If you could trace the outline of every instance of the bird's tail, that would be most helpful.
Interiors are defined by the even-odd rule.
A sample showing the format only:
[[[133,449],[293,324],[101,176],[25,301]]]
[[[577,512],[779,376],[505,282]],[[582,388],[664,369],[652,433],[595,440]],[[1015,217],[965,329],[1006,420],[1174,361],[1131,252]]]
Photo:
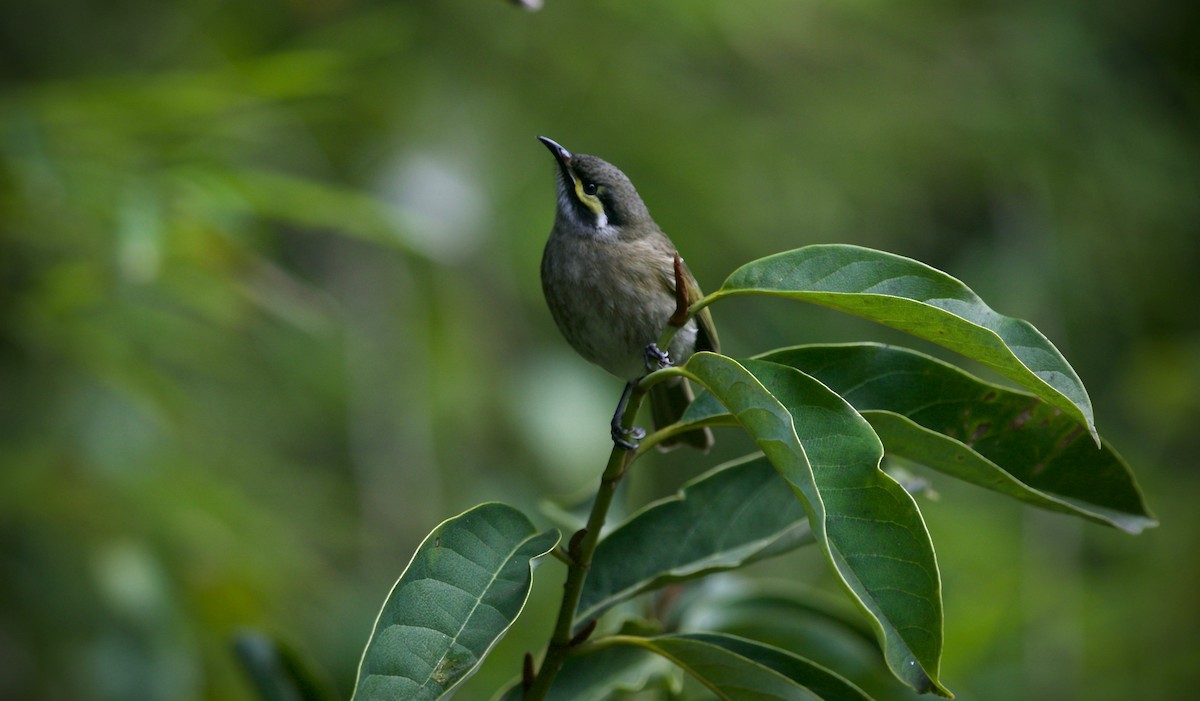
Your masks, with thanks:
[[[681,377],[675,377],[660,383],[651,388],[649,394],[653,423],[656,430],[678,421],[694,397],[687,380]],[[687,432],[673,437],[658,444],[658,448],[664,451],[672,449],[681,444],[687,444],[706,452],[712,447],[714,440],[711,430],[704,428]]]

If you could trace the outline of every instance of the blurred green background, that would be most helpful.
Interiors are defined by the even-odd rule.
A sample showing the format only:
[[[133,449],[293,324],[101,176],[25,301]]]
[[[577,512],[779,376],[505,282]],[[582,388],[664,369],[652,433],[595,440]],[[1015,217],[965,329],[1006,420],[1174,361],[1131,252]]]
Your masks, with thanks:
[[[922,502],[941,563],[947,613],[943,681],[963,699],[1182,699],[1200,685],[1200,509],[1200,430],[1200,61],[1195,3],[1114,1],[902,2],[783,0],[551,0],[536,14],[498,0],[251,0],[247,2],[61,0],[0,5],[0,699],[252,699],[230,652],[230,637],[247,625],[284,637],[322,665],[345,698],[378,607],[422,536],[440,521],[484,500],[508,500],[536,518],[543,497],[589,489],[608,453],[606,422],[621,384],[573,355],[557,333],[541,298],[537,264],[553,215],[553,163],[535,134],[608,159],[624,169],[709,290],[739,263],[812,242],[851,242],[916,257],[960,277],[1000,312],[1031,320],[1063,350],[1091,391],[1100,430],[1131,462],[1163,526],[1135,538],[933,478],[940,500]],[[928,348],[857,320],[796,304],[736,299],[713,309],[727,353],[744,354],[809,341],[891,340]],[[529,611],[458,698],[486,699],[548,635],[562,566],[544,564]],[[645,462],[628,486],[630,504],[673,491],[681,480],[748,448],[736,433],[723,432],[712,457],[677,452]],[[801,553],[770,564],[761,574],[829,585],[819,560]]]

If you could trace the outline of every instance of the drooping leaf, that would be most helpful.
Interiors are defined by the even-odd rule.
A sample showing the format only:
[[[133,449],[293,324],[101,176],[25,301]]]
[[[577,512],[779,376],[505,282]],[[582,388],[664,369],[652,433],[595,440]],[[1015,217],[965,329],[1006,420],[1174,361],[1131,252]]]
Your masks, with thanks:
[[[836,671],[869,693],[876,692],[893,699],[902,693],[905,699],[914,694],[901,692],[899,683],[886,665],[872,629],[860,612],[843,597],[789,580],[745,579],[736,574],[726,574],[708,578],[689,588],[672,606],[681,612],[677,625],[680,630],[722,633],[746,638],[786,650]]]
[[[988,383],[946,363],[911,350],[875,344],[805,346],[774,351],[761,359],[792,366],[817,378],[852,404],[872,424],[888,452],[1041,508],[1076,515],[1135,534],[1156,523],[1126,462],[1103,440],[1099,448],[1085,438],[1078,424],[1029,394]]]
[[[683,371],[707,388],[750,435],[804,504],[812,531],[846,590],[871,619],[889,666],[897,677],[917,690],[949,695],[937,680],[942,641],[942,618],[940,578],[928,533],[913,498],[897,483],[878,468],[884,452],[870,425],[846,402],[816,380],[792,368],[758,360],[737,361],[713,353],[697,353],[683,367]]]
[[[996,313],[959,280],[913,259],[848,244],[812,245],[757,260],[736,269],[712,297],[761,294],[797,299],[851,313],[937,343],[986,365],[1032,391],[1037,396],[1082,423],[1098,443],[1091,403],[1083,384],[1059,351],[1030,323]]]
[[[824,667],[783,650],[734,636],[708,633],[693,633],[647,638],[632,636],[618,636],[610,639],[611,644],[634,646],[649,650],[668,659],[710,689],[721,701],[762,701],[769,699],[844,701],[869,701],[869,697],[850,682]]]
[[[577,615],[581,621],[595,616],[612,605],[644,591],[715,572],[735,568],[813,541],[804,510],[764,456],[752,456],[719,467],[683,486],[679,494],[648,505],[600,541],[589,569]]]
[[[571,656],[565,662],[546,697],[546,701],[603,701],[618,692],[636,692],[645,688],[656,678],[665,676],[671,668],[666,661],[647,650],[632,646],[614,646]],[[518,681],[496,697],[496,701],[521,701],[522,691]]]
[[[532,561],[550,551],[559,542],[557,531],[537,532],[527,518],[513,507],[498,503],[485,503],[442,523],[427,536],[386,599],[361,660],[353,698],[357,701],[380,701],[398,699],[417,701],[448,698],[449,692],[473,673],[494,644],[500,639],[524,607],[532,582]]]
[[[762,612],[779,622],[785,619],[823,619],[876,648],[874,631],[857,609],[844,598],[798,582],[765,581],[741,578],[736,575],[724,575],[709,578],[686,594],[678,606],[683,610],[677,625],[682,629],[724,632],[729,632],[730,621],[738,621],[753,617]],[[761,639],[756,636],[745,635],[753,639]]]

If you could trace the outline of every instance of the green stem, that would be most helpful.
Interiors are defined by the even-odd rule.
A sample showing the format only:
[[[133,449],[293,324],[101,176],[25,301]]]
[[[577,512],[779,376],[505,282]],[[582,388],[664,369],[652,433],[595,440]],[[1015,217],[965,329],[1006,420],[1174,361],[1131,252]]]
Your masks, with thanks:
[[[571,642],[575,621],[575,615],[589,567],[617,487],[630,463],[667,435],[659,435],[635,452],[614,445],[588,519],[585,532],[569,562],[563,597],[554,631],[541,666],[533,682],[525,692],[524,701],[543,701],[571,651]],[[651,374],[635,385],[621,422],[623,429],[631,428],[648,388],[670,374],[680,374],[676,368],[667,368]],[[679,328],[668,324],[663,330],[658,343],[658,348],[667,349]],[[711,295],[690,306],[687,315],[688,320],[699,310],[716,299]]]
[[[636,458],[635,453],[614,444],[586,525],[586,532],[580,541],[569,565],[562,601],[553,633],[543,661],[533,683],[524,694],[525,701],[543,701],[570,652],[577,607],[581,596],[585,579],[617,487],[631,462]],[[621,423],[624,428],[631,429],[647,389],[639,384],[634,387]]]
[[[701,310],[722,297],[725,296],[720,289],[703,297],[690,305],[688,311],[689,319]]]
[[[672,437],[696,429],[694,425],[685,426],[679,423],[673,423],[649,434],[640,441],[634,457],[635,459],[648,452],[660,443]],[[680,368],[673,366],[655,371],[640,380],[641,390],[648,392],[650,388],[670,377],[682,377],[695,381],[694,376]],[[669,343],[675,331],[663,334],[664,348],[666,343]]]

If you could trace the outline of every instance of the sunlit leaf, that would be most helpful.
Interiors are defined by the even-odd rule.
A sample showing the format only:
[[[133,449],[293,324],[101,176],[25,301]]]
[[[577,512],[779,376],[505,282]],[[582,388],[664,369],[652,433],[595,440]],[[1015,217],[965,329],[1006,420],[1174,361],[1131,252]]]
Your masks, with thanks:
[[[813,533],[843,585],[871,619],[889,666],[901,680],[918,690],[949,694],[937,681],[942,641],[942,618],[940,580],[932,545],[914,500],[902,487],[879,469],[884,449],[868,424],[846,402],[817,381],[792,368],[758,360],[737,361],[713,353],[697,353],[682,368],[715,395],[757,443],[804,504]]]
[[[1098,443],[1091,403],[1083,384],[1059,351],[1030,323],[996,313],[960,281],[918,261],[885,252],[849,245],[812,245],[757,260],[736,269],[713,297],[747,294],[761,294],[798,299],[851,313],[892,327],[949,348],[990,367],[1031,390],[1037,396],[1082,423]]]
[[[380,613],[362,659],[353,698],[359,701],[407,700],[418,701],[448,698],[449,691],[470,676],[523,609],[532,584],[532,560],[549,552],[559,542],[557,531],[538,533],[524,515],[506,504],[486,503],[442,523],[428,535],[393,588]]]

